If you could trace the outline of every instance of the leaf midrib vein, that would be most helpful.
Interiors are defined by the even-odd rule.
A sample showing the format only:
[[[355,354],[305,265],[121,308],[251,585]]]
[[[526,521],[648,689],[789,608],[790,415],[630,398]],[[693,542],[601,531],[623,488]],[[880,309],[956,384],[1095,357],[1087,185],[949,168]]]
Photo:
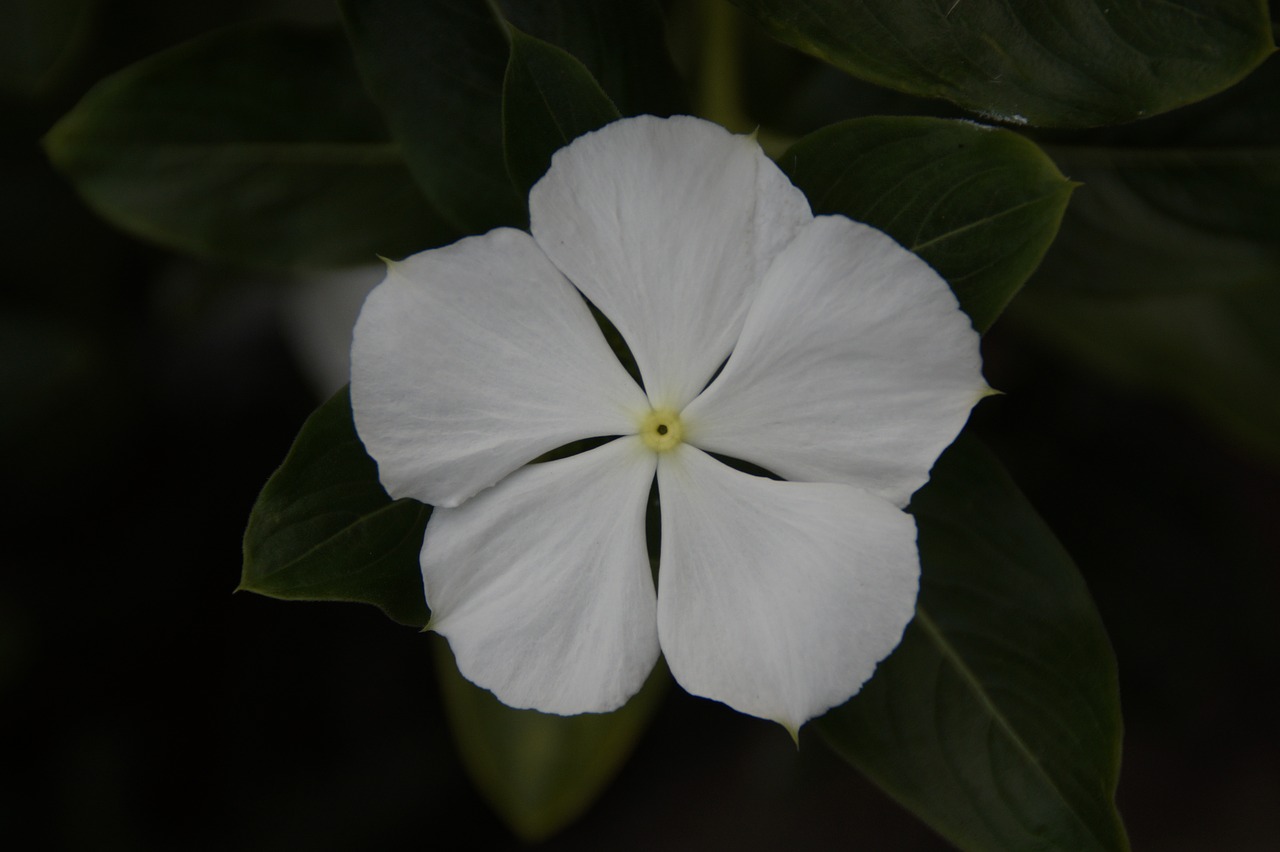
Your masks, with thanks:
[[[1042,203],[1053,198],[1058,192],[1051,192],[1020,203],[966,224],[960,227],[934,237],[922,243],[918,243],[910,247],[912,251],[918,253],[932,245],[952,238],[958,235],[995,221],[1027,207]],[[1064,183],[1063,188],[1071,186]]]
[[[916,620],[944,657],[954,668],[998,726],[1043,779],[1048,787],[1066,807],[1072,817],[1098,845],[1102,849],[1106,848],[1105,844],[1077,812],[1073,805],[1026,743],[1018,734],[987,693],[976,674],[947,640],[941,629],[921,605],[917,609]]]
[[[265,578],[295,567],[300,563],[304,562],[333,544],[338,539],[350,535],[355,527],[368,523],[385,514],[401,508],[403,501],[393,501],[360,516],[350,523],[319,541],[298,555],[274,568],[263,572],[261,576]],[[267,547],[267,543],[285,528],[283,526],[275,529],[262,538],[258,545],[259,552]],[[299,521],[290,521],[289,526],[299,523]]]

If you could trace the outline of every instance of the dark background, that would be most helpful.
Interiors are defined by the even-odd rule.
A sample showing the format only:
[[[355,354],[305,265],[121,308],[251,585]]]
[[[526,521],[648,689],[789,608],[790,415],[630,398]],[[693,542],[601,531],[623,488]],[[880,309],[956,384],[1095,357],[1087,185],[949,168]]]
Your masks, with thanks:
[[[519,847],[466,782],[448,737],[431,668],[430,640],[359,605],[285,603],[233,592],[239,577],[241,532],[254,498],[316,401],[281,329],[283,289],[255,276],[182,258],[124,236],[94,218],[48,165],[37,141],[95,80],[139,58],[218,25],[262,14],[264,4],[105,0],[96,5],[76,56],[41,92],[0,94],[0,227],[5,285],[0,291],[0,461],[7,493],[0,586],[0,837],[28,839],[11,848],[72,850],[255,849],[356,850]],[[1127,731],[1119,799],[1136,850],[1280,849],[1280,757],[1271,692],[1279,676],[1280,474],[1179,408],[1109,386],[1000,323],[986,341],[987,379],[1007,395],[983,403],[973,421],[1076,559],[1092,590],[1118,655]],[[798,754],[781,729],[674,691],[617,781],[588,816],[548,844],[557,849],[946,849],[945,844],[806,734]],[[275,14],[319,21],[333,15],[327,3],[273,3]]]

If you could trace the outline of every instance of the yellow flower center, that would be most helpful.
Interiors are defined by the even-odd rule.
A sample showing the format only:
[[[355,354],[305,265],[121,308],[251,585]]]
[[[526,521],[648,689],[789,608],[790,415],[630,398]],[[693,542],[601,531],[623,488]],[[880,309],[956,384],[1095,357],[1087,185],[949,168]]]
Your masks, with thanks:
[[[641,421],[639,433],[646,445],[652,450],[659,453],[671,450],[683,441],[684,427],[678,412],[673,409],[652,409]]]

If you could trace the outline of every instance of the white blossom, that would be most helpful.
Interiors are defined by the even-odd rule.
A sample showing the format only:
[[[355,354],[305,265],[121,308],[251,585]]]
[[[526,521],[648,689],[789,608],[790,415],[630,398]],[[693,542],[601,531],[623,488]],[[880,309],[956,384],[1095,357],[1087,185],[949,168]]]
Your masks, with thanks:
[[[351,395],[356,426],[390,496],[434,504],[420,557],[432,628],[447,638],[463,674],[510,705],[563,714],[615,710],[639,689],[661,653],[684,689],[796,729],[854,694],[898,643],[914,611],[919,572],[915,524],[903,508],[988,388],[982,378],[977,336],[946,283],[927,264],[876,229],[836,216],[813,216],[805,198],[753,141],[698,119],[641,117],[616,122],[561,149],[529,196],[531,233],[503,228],[395,262],[364,305],[353,339]],[[637,362],[643,386],[633,380],[610,349],[583,296],[617,327]],[[645,511],[655,478],[660,499],[661,543],[656,586],[646,550]],[[533,459],[576,440],[618,436],[583,453],[534,465]],[[716,457],[740,459],[776,474],[782,481],[740,472]]]

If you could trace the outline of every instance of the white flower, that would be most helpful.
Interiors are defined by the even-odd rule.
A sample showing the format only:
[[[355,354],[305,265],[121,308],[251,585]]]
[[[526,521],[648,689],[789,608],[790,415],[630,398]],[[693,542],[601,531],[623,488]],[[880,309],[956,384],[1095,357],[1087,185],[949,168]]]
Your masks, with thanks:
[[[435,504],[420,557],[432,628],[447,637],[463,674],[510,705],[563,714],[614,710],[638,690],[661,652],[684,689],[797,730],[802,723],[851,697],[898,642],[914,611],[919,571],[914,521],[902,509],[984,393],[977,336],[946,283],[922,261],[879,231],[841,217],[813,217],[806,200],[752,140],[698,119],[640,117],[616,122],[561,149],[530,196],[531,234],[503,228],[394,263],[364,306],[354,334],[351,391],[356,426],[390,496]],[[612,321],[634,354],[645,387],[637,385],[610,350],[582,295]],[[662,510],[657,594],[646,552],[645,513],[655,473]],[[581,454],[531,466],[532,459],[575,440],[621,436]],[[745,460],[786,479],[779,481],[740,473],[709,453]]]

